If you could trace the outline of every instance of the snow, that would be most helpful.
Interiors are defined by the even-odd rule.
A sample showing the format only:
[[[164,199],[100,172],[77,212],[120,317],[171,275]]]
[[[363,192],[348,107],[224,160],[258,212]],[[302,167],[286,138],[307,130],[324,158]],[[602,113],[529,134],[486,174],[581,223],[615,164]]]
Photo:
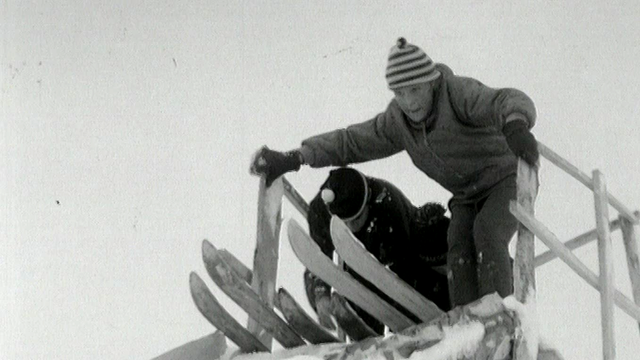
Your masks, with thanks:
[[[403,357],[396,351],[396,346],[421,339],[442,339],[436,344],[423,350],[418,350],[409,355],[408,360],[453,360],[471,357],[477,351],[485,336],[485,327],[480,321],[470,321],[440,328],[428,327],[410,337],[402,335],[395,335],[395,340],[390,337],[376,339],[380,343],[385,342],[386,346],[364,348],[352,354],[355,358],[373,360],[389,360],[389,351],[393,351],[395,360]],[[522,303],[516,300],[514,296],[509,296],[501,301],[505,308],[514,312],[520,322],[520,335],[526,344],[533,345],[527,347],[529,359],[563,359],[560,355],[548,341],[539,335],[535,300]],[[283,359],[300,360],[321,360],[342,352],[348,344],[336,344],[313,345],[290,349],[282,349],[271,353],[243,354],[239,355],[236,348],[229,348],[220,360],[279,360]],[[481,307],[475,311],[482,311]],[[532,290],[529,294],[535,294]]]
[[[518,301],[513,295],[506,297],[503,301],[505,308],[515,312],[520,322],[521,334],[525,343],[529,345],[527,347],[530,359],[537,359],[539,336],[537,311],[535,298],[535,290],[531,287],[527,293],[529,297],[524,304]]]
[[[485,326],[479,322],[473,322],[466,324],[443,328],[445,336],[440,342],[433,346],[422,351],[415,351],[409,358],[409,360],[453,360],[471,356],[477,350],[478,346],[483,338],[485,333]]]

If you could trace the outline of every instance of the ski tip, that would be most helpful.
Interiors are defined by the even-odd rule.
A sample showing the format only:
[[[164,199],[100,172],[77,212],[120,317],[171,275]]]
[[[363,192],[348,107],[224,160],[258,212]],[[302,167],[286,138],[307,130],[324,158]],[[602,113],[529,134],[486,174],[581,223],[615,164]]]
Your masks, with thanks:
[[[335,215],[332,215],[330,222],[330,233],[334,233],[338,231],[342,231],[342,232],[346,231],[350,231],[347,226],[342,219]]]
[[[303,231],[302,227],[295,219],[291,218],[290,218],[288,219],[287,220],[287,225],[288,233],[290,234],[293,232],[299,231]]]
[[[192,271],[189,276],[189,281],[190,285],[192,285],[191,287],[199,285],[203,283],[202,279],[196,273]]]
[[[218,251],[214,245],[212,243],[205,239],[202,243],[202,249],[203,255],[204,257],[216,255]]]

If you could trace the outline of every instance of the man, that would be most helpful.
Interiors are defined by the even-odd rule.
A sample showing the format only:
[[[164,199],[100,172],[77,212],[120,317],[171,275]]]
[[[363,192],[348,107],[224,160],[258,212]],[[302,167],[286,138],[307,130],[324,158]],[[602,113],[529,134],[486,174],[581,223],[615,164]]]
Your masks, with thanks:
[[[446,275],[438,271],[437,267],[443,267],[446,263],[447,242],[446,237],[449,220],[445,215],[445,208],[436,203],[428,203],[417,209],[399,189],[387,181],[367,176],[352,168],[345,167],[332,170],[318,193],[311,202],[307,219],[311,236],[327,256],[332,257],[335,249],[330,234],[330,216],[335,215],[342,219],[364,246],[382,265],[386,266],[428,299],[432,301],[445,312],[451,309]],[[323,326],[331,328],[330,311],[330,286],[309,272],[305,271],[305,286],[309,300]],[[375,331],[382,335],[385,326],[354,304],[350,304],[363,320]],[[380,295],[395,306],[399,306],[362,277],[345,266],[348,272],[370,289]]]
[[[539,155],[535,138],[529,130],[535,125],[536,113],[533,101],[521,91],[509,88],[493,89],[472,78],[457,76],[445,65],[435,63],[418,47],[401,38],[390,50],[386,72],[387,83],[394,96],[386,110],[370,120],[303,140],[301,148],[284,153],[263,147],[253,159],[252,172],[266,176],[268,184],[285,172],[298,170],[303,163],[313,167],[338,166],[384,158],[405,150],[419,169],[454,195],[448,203],[452,218],[448,234],[448,270],[451,298],[455,306],[466,304],[494,291],[505,297],[512,293],[512,271],[508,249],[508,245],[517,228],[517,221],[509,210],[509,202],[516,197],[517,156],[536,166]]]

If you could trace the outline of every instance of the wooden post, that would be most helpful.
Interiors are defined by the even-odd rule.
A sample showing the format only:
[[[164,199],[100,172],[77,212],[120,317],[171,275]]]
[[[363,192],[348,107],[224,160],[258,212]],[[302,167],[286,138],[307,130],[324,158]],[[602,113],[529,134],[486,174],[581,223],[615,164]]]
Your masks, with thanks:
[[[608,212],[608,205],[607,192],[603,175],[598,170],[594,170],[593,173],[595,211],[598,236],[599,274],[601,305],[601,315],[603,342],[603,360],[615,360],[614,312],[614,302],[615,286],[613,274],[613,265],[612,246],[609,227]]]
[[[281,214],[281,205],[284,189],[282,179],[277,179],[267,189],[264,175],[260,180],[258,204],[257,235],[253,266],[252,288],[270,308],[274,306],[276,290],[276,282],[279,254],[279,236],[282,219]],[[268,333],[253,319],[249,318],[247,328],[252,333],[268,348],[272,348],[272,336]]]
[[[633,223],[629,221],[621,215],[619,218],[621,223],[621,227],[626,253],[627,261],[633,296],[635,303],[640,306],[640,264],[638,246],[639,238],[637,230]]]
[[[523,304],[527,304],[529,309],[535,309],[535,272],[534,257],[535,253],[534,234],[528,229],[520,223],[518,229],[516,249],[516,256],[514,264],[514,287],[516,299]],[[517,186],[517,202],[527,213],[533,216],[535,199],[538,189],[537,169],[528,165],[525,161],[519,158],[518,163]],[[522,339],[515,344],[515,359],[522,360],[536,360],[531,358],[537,353],[538,343],[527,343],[527,341],[536,341],[536,339]]]

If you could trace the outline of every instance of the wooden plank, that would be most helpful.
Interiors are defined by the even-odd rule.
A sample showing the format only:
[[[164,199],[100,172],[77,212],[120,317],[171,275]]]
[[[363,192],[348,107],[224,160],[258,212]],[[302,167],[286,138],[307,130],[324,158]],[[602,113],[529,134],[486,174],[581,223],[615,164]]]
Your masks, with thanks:
[[[595,213],[598,236],[599,275],[601,306],[601,317],[603,341],[603,360],[615,360],[615,355],[614,308],[615,281],[614,276],[612,246],[609,226],[608,228],[609,221],[607,193],[604,177],[598,169],[593,171]]]
[[[637,229],[631,222],[621,216],[620,218],[622,226],[622,231],[626,254],[628,267],[632,290],[633,298],[636,304],[640,306],[640,254],[638,250],[638,243],[640,242],[640,238],[638,234]]]
[[[588,175],[581,171],[567,160],[563,158],[542,143],[538,142],[538,148],[541,155],[558,167],[593,191],[593,181]],[[610,194],[607,194],[607,198],[609,203],[626,218],[635,224],[640,223],[640,219],[620,201]]]
[[[577,258],[570,250],[566,249],[558,238],[540,222],[531,216],[514,201],[510,205],[511,212],[526,226],[547,246],[553,251],[558,254],[560,259],[565,263],[590,285],[599,291],[600,287],[598,280],[598,276],[594,273]],[[636,306],[630,299],[620,292],[616,290],[614,297],[615,304],[626,313],[636,320],[640,321],[640,307]]]
[[[282,345],[287,348],[305,345],[305,341],[283,320],[275,313],[272,307],[267,306],[251,288],[219,255],[217,250],[212,244],[205,240],[203,241],[202,250],[205,267],[210,276],[222,291],[232,299],[237,304],[253,319]]]
[[[534,259],[535,249],[534,234],[527,228],[520,223],[518,227],[516,249],[516,253],[514,265],[514,290],[516,299],[524,304],[533,305],[528,307],[535,310],[535,296],[536,292]],[[517,201],[521,208],[533,217],[534,211],[535,200],[538,190],[538,186],[537,169],[528,165],[524,160],[518,159],[517,187]],[[538,344],[527,342],[537,340],[537,336],[528,338],[520,337],[514,345],[514,359],[521,360],[536,360],[531,358],[537,353]]]
[[[565,247],[570,250],[574,250],[593,241],[597,240],[598,232],[597,234],[597,229],[593,229],[563,243]],[[557,258],[558,257],[553,251],[549,250],[538,255],[534,259],[535,267],[541,266]],[[617,219],[610,222],[609,225],[610,231],[618,230],[621,226],[621,219]],[[638,214],[637,210],[634,214]]]
[[[241,349],[242,352],[249,353],[262,351],[267,353],[269,350],[265,345],[240,324],[235,319],[235,318],[224,309],[210,291],[204,282],[195,272],[190,273],[190,290],[194,301],[198,309],[207,320],[215,327],[222,332]]]
[[[291,204],[306,218],[307,218],[309,210],[309,205],[286,178],[282,177],[283,184],[284,188],[284,194]]]
[[[266,187],[266,181],[263,175],[260,180],[258,199],[258,208],[257,229],[256,246],[254,254],[252,288],[267,306],[273,308],[275,297],[275,291],[279,254],[279,234],[281,223],[281,203],[283,195],[283,186],[281,178],[275,180],[270,187]],[[249,318],[247,326],[250,332],[254,334],[271,350],[272,338],[268,332],[264,331],[255,319]]]

